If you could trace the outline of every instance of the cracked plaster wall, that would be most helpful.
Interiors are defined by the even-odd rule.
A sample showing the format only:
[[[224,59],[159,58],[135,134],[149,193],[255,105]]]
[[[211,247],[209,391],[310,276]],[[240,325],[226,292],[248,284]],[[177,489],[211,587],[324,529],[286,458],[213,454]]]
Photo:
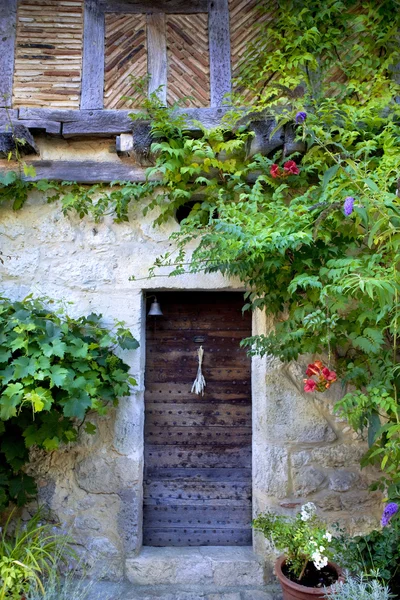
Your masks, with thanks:
[[[132,396],[121,401],[117,410],[98,420],[98,428],[94,437],[83,433],[78,444],[49,454],[33,453],[30,469],[37,477],[40,499],[71,529],[85,558],[96,574],[116,578],[124,575],[124,558],[139,551],[141,545],[143,445],[144,327],[143,289],[238,290],[241,286],[218,275],[186,275],[175,278],[162,277],[148,281],[144,279],[155,258],[172,247],[167,237],[178,225],[172,222],[153,230],[151,214],[143,218],[140,206],[132,209],[130,223],[114,224],[108,216],[98,225],[88,218],[64,217],[58,204],[47,204],[45,199],[35,192],[21,212],[16,213],[4,206],[0,208],[0,247],[5,263],[0,265],[1,292],[9,297],[22,298],[28,294],[45,295],[73,303],[67,307],[71,314],[102,312],[107,323],[115,318],[123,320],[141,342],[140,351],[122,352],[139,384]],[[304,395],[301,390],[305,363],[283,365],[274,358],[253,359],[252,393],[253,397],[253,501],[255,514],[270,507],[286,512],[298,509],[302,502],[312,500],[330,521],[340,521],[356,532],[376,525],[380,509],[380,498],[366,490],[373,474],[359,469],[359,459],[365,447],[346,423],[334,416],[332,406],[340,391],[339,383],[323,395]],[[267,331],[269,326],[263,314],[254,314],[254,333]],[[258,552],[268,554],[264,541],[256,533],[254,545]],[[137,281],[127,280],[133,274]]]

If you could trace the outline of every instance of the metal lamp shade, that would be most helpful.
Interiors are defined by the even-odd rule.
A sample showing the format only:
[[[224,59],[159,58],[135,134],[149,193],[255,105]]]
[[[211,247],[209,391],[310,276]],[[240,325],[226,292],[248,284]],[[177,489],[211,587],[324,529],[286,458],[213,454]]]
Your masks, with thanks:
[[[163,316],[163,313],[159,304],[156,298],[155,298],[153,302],[151,304],[148,314],[148,316]]]

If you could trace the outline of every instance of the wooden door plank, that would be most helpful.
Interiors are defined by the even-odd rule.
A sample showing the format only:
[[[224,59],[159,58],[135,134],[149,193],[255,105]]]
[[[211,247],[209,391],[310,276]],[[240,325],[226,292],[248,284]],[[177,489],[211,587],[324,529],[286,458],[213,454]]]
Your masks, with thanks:
[[[228,468],[250,468],[251,464],[251,447],[249,446],[231,448],[227,447],[202,446],[201,448],[195,447],[182,446],[152,445],[146,442],[145,451],[145,462],[146,468],[156,467],[173,468],[217,468],[221,467]]]
[[[222,403],[216,406],[211,403],[186,404],[182,406],[182,403],[171,403],[157,404],[153,403],[146,406],[146,423],[150,425],[159,426],[169,426],[173,425],[180,426],[205,426],[209,427],[222,426],[246,426],[251,418],[251,408],[247,405],[238,405],[238,406]]]
[[[145,436],[149,443],[155,445],[195,445],[199,447],[205,445],[226,446],[235,447],[249,445],[251,444],[251,427],[216,427],[212,428],[196,427],[163,427],[149,426],[145,424]]]
[[[159,481],[164,480],[169,480],[173,481],[182,480],[222,482],[236,482],[243,481],[247,482],[251,480],[251,469],[247,468],[186,468],[182,467],[174,468],[150,467],[145,469],[145,480]]]
[[[228,512],[225,507],[213,506],[168,505],[170,506],[147,506],[144,510],[144,517],[148,528],[152,529],[157,528],[186,527],[199,528],[222,528],[222,529],[239,527],[245,525],[250,528],[252,519],[252,512],[250,506],[232,506]]]
[[[144,545],[155,546],[217,546],[249,546],[252,542],[252,532],[250,528],[236,529],[201,529],[182,528],[158,529],[154,530],[145,528],[144,533]]]

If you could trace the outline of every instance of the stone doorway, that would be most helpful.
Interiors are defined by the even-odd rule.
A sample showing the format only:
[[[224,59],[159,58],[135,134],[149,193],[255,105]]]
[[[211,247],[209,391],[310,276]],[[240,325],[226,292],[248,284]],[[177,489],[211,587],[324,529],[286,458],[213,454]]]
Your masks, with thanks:
[[[163,317],[148,317],[146,327],[145,420],[145,455],[143,521],[143,545],[148,546],[250,546],[252,541],[251,520],[251,455],[252,433],[251,410],[251,362],[240,345],[240,340],[251,335],[251,312],[242,314],[243,294],[220,292],[156,292],[163,311]],[[196,376],[198,365],[197,350],[201,345],[204,350],[203,372],[207,383],[203,396],[191,393],[192,384]]]

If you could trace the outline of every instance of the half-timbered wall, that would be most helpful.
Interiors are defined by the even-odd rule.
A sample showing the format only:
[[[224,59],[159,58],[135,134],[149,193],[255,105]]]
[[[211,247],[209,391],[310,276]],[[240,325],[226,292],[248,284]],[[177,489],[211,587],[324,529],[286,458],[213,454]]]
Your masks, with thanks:
[[[13,106],[41,106],[78,109],[80,101],[82,54],[83,30],[83,0],[20,0],[18,5],[13,94]]]

